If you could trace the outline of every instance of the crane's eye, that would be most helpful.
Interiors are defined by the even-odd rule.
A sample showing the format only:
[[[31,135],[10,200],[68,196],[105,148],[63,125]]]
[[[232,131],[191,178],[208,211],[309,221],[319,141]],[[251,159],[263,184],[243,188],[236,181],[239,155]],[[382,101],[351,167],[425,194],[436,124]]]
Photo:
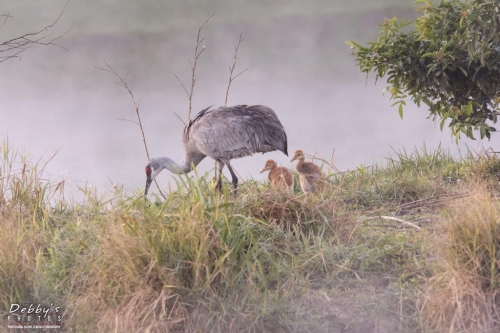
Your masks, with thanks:
[[[148,165],[145,169],[146,174],[149,179],[151,176],[151,169]]]

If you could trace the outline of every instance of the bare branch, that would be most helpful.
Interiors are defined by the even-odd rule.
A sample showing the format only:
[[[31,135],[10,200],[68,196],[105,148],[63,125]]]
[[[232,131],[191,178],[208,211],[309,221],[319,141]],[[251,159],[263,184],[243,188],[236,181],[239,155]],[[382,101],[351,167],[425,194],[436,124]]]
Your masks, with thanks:
[[[128,84],[128,71],[127,76],[124,80],[122,77],[110,64],[106,62],[106,68],[95,65],[93,66],[97,69],[114,75],[118,79],[114,83],[126,89],[131,98],[131,102],[133,103],[135,110],[137,118],[137,122],[126,119],[119,119],[119,120],[132,122],[138,125],[140,129],[142,135],[142,139],[147,157],[149,162],[150,157],[146,141],[145,134],[142,124],[140,116],[139,105],[136,100]],[[165,200],[166,197],[161,190],[155,178],[155,183],[160,193]]]
[[[116,120],[121,121],[122,121],[134,123],[134,124],[139,125],[139,123],[135,121],[128,119],[124,118],[120,118]]]
[[[247,68],[236,75],[233,78],[233,73],[237,62],[238,60],[238,50],[240,45],[243,40],[242,33],[240,33],[239,39],[237,43],[236,44],[233,40],[234,50],[234,55],[233,62],[229,69],[230,74],[226,91],[224,106],[227,106],[227,101],[231,84],[235,79],[249,69]]]
[[[191,59],[187,59],[191,69],[191,84],[189,94],[185,86],[178,77],[174,74],[177,79],[180,83],[186,93],[188,97],[189,104],[187,122],[188,124],[190,121],[190,116],[192,109],[192,102],[195,84],[196,82],[196,68],[198,59],[205,49],[205,45],[199,52],[200,45],[205,41],[205,37],[200,38],[201,32],[206,23],[215,15],[214,11],[203,24],[199,26],[196,42],[196,46],[194,52],[194,60],[192,63]]]
[[[231,81],[235,80],[236,78],[248,70],[250,68],[246,68],[246,69],[240,72],[236,75],[233,77]]]
[[[71,29],[62,34],[52,38],[52,34],[45,34],[49,29],[55,26],[65,11],[70,0],[67,1],[59,15],[51,24],[46,26],[39,31],[28,33],[22,35],[0,43],[0,54],[6,54],[4,55],[0,55],[0,63],[8,60],[14,58],[20,59],[19,55],[32,45],[43,45],[47,46],[50,45],[59,47],[67,51],[64,47],[54,42],[67,34]],[[0,30],[4,26],[8,19],[12,17],[8,14],[3,14],[4,19],[0,26]]]
[[[5,14],[0,15],[0,17],[4,17],[4,19],[1,25],[0,24],[0,29],[4,26],[8,19],[14,17],[9,15],[11,14],[9,13]]]
[[[174,75],[183,88],[188,98],[189,98],[189,94],[185,86],[176,74],[174,74]]]
[[[196,80],[196,76],[195,74],[198,57],[201,55],[205,48],[204,45],[202,50],[198,53],[198,48],[200,47],[201,43],[205,41],[205,40],[204,36],[200,41],[200,35],[203,28],[206,24],[215,14],[215,12],[210,15],[210,17],[199,27],[198,31],[195,51],[194,54],[194,63],[195,64],[191,65],[192,70],[191,81],[191,88],[189,98],[189,106],[187,122],[188,124],[190,120],[190,116],[192,109],[192,99],[194,91],[194,88]]]
[[[142,135],[142,139],[148,160],[150,160],[149,152],[147,146],[145,135],[142,125],[139,109],[139,105],[136,101],[135,97],[132,92],[128,84],[128,72],[126,77],[124,80],[122,77],[110,64],[106,62],[106,68],[101,67],[95,65],[94,67],[99,70],[110,73],[115,76],[118,80],[114,81],[114,83],[125,88],[130,96],[135,109],[136,115],[138,120],[138,124]]]
[[[174,116],[175,114],[181,122],[186,126],[186,124],[177,113],[174,112]]]

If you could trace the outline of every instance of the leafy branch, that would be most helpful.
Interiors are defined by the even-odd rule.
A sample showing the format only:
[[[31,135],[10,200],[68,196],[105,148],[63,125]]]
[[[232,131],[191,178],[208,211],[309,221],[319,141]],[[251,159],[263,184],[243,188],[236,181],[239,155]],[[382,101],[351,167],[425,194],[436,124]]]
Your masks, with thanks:
[[[458,141],[462,133],[474,140],[474,131],[478,131],[481,138],[490,138],[490,134],[497,130],[490,124],[495,124],[499,112],[500,92],[500,3],[495,0],[476,0],[464,2],[457,0],[445,0],[436,5],[431,1],[419,0],[415,2],[423,5],[417,10],[423,14],[414,21],[407,21],[395,18],[387,19],[382,23],[378,40],[362,46],[352,41],[346,42],[354,51],[355,60],[361,71],[367,74],[374,72],[376,80],[385,76],[388,85],[386,89],[394,101],[402,118],[408,96],[418,107],[422,103],[428,106],[431,118],[435,120],[439,118],[442,130],[447,121],[452,132]],[[409,25],[411,30],[407,32]]]

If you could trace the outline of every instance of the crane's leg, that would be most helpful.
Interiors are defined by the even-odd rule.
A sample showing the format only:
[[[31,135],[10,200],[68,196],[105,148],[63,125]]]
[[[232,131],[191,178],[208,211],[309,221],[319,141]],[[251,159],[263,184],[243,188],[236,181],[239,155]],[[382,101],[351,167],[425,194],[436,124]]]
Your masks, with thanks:
[[[238,179],[231,166],[230,167],[229,159],[226,163],[227,166],[230,172],[232,179],[233,186],[236,193],[238,183]]]
[[[217,183],[216,186],[216,190],[221,191],[222,189],[222,169],[224,168],[224,164],[222,161],[218,160],[216,160],[216,172],[218,175]]]
[[[217,181],[218,168],[217,167],[217,161],[215,161],[214,170],[215,170],[214,177]]]

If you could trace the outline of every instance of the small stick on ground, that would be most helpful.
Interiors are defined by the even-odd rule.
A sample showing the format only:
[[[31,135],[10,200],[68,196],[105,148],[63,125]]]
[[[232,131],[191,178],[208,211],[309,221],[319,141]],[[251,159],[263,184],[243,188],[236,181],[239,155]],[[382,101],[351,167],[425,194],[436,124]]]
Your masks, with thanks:
[[[147,157],[148,161],[150,160],[150,157],[146,141],[145,135],[140,116],[139,106],[140,100],[138,104],[128,84],[128,73],[125,79],[108,63],[106,63],[106,68],[100,67],[95,65],[94,67],[99,70],[109,73],[115,76],[117,79],[114,83],[126,89],[131,98],[131,102],[133,103],[135,110],[137,118],[137,122],[129,119],[118,119],[118,120],[131,122],[139,126],[142,135],[142,139]],[[155,178],[155,183],[160,193],[165,200],[166,197],[161,190]]]
[[[368,221],[378,219],[382,219],[395,221],[410,227],[414,228],[419,231],[423,230],[422,229],[421,227],[413,223],[406,221],[405,220],[389,216],[377,216],[373,217],[370,217],[363,220]]]

